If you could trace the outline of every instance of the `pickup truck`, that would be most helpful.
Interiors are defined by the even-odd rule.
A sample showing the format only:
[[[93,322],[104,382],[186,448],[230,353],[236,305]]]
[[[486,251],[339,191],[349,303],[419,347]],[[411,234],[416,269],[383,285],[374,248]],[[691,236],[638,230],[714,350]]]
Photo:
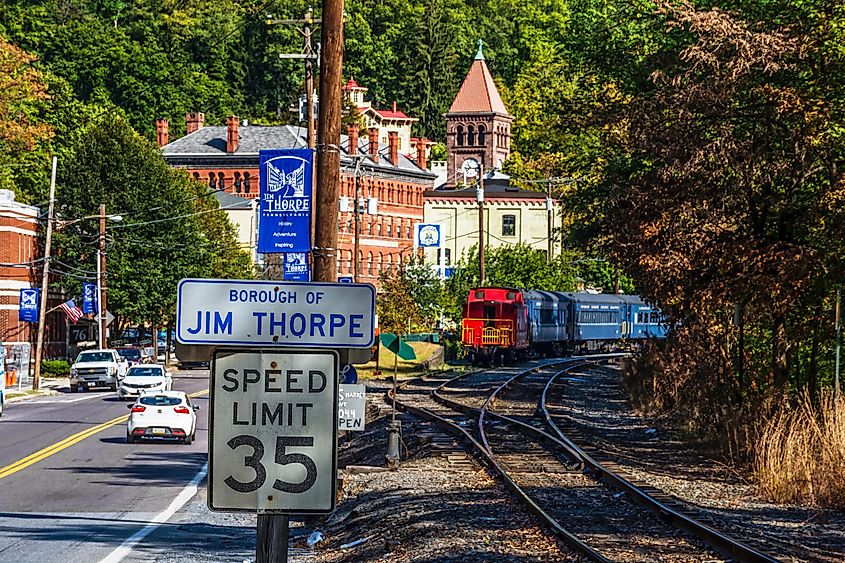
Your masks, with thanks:
[[[119,355],[115,349],[100,349],[98,350],[87,350],[80,352],[70,369],[70,392],[76,392],[97,387],[106,387],[116,392],[119,380],[125,376],[128,369],[128,362]]]

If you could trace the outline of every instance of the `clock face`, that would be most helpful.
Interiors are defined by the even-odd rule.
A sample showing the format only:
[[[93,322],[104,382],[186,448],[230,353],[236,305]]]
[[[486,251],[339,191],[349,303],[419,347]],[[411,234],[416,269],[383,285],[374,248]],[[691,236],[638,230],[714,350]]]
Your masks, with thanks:
[[[472,158],[467,158],[463,163],[461,167],[462,172],[465,176],[470,177],[474,177],[479,173],[480,167],[478,161]]]

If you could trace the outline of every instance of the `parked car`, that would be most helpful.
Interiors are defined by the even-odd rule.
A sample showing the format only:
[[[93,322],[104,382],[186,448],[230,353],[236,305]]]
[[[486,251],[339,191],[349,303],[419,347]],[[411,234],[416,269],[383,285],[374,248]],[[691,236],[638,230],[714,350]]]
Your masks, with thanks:
[[[127,443],[135,443],[142,439],[153,438],[180,440],[186,444],[191,444],[195,437],[196,429],[196,412],[200,407],[191,403],[189,397],[183,391],[167,391],[158,393],[141,395],[133,405],[126,405],[131,410],[127,424]]]
[[[118,397],[122,400],[139,396],[146,393],[153,393],[165,391],[170,391],[172,387],[172,377],[165,367],[160,365],[143,364],[130,367],[125,377],[120,381],[118,391]]]
[[[118,381],[124,377],[128,369],[128,362],[122,358],[114,349],[100,349],[96,350],[88,350],[80,352],[70,370],[70,392],[76,392],[97,387],[106,387],[114,391],[117,390]]]
[[[133,346],[123,346],[114,348],[121,357],[127,361],[130,366],[142,363],[149,362],[149,357],[144,354],[141,348]]]

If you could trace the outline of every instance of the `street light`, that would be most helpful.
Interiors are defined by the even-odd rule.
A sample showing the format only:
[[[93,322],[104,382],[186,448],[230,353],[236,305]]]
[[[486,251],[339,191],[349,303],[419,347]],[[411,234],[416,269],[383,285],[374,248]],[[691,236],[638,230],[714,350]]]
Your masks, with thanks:
[[[53,228],[60,230],[81,221],[96,218],[100,220],[97,268],[98,302],[98,323],[100,347],[105,348],[104,316],[105,304],[105,241],[106,219],[117,222],[122,221],[123,217],[119,215],[105,215],[105,204],[100,204],[100,213],[65,221],[57,220],[54,215],[55,203],[55,180],[57,164],[56,157],[53,157],[49,206],[46,230],[43,272],[42,276],[41,297],[39,305],[39,319],[37,335],[35,362],[33,381],[33,389],[38,390],[40,386],[40,380],[46,313],[49,285],[49,269],[51,257],[51,241]]]

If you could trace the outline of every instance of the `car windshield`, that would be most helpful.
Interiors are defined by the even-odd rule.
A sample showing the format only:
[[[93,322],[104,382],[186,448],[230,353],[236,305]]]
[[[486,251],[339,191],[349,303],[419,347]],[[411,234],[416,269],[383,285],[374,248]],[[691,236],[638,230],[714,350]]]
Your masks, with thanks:
[[[141,353],[139,349],[121,349],[117,351],[121,357],[129,359],[138,359],[141,357]]]
[[[145,396],[140,398],[139,402],[144,405],[151,406],[172,406],[179,405],[182,401],[179,397],[163,396]]]
[[[109,352],[86,352],[80,354],[77,359],[77,363],[98,362],[104,362],[113,361],[113,355]]]
[[[161,376],[162,374],[161,369],[156,367],[134,367],[129,369],[127,376]]]

